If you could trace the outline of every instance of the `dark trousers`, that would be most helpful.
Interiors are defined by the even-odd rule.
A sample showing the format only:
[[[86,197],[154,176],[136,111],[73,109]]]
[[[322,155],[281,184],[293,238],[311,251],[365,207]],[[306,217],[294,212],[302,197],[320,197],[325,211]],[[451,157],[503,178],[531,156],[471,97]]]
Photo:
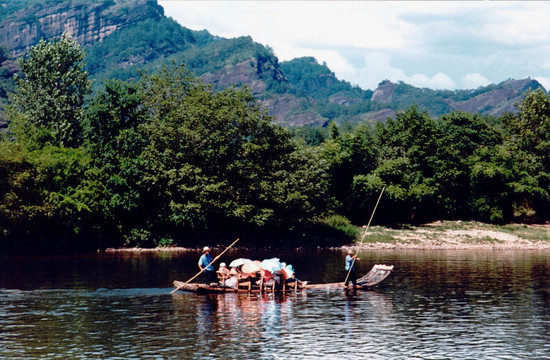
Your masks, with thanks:
[[[210,271],[206,270],[205,272],[204,270],[205,278],[205,284],[207,285],[211,285],[209,284],[215,281],[215,273],[214,271]]]
[[[348,286],[348,283],[351,281],[353,285],[354,286],[358,285],[356,283],[357,278],[356,273],[354,268],[352,268],[350,272],[349,270],[349,277],[347,277],[347,279],[345,283],[345,286]],[[345,272],[345,276],[344,278],[348,275],[348,271]]]

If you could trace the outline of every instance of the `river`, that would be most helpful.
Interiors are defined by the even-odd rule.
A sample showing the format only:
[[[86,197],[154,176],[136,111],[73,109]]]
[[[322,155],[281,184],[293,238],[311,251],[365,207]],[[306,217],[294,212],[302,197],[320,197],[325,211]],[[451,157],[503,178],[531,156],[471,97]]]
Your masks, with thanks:
[[[286,296],[278,294],[247,294],[199,295],[179,292],[171,294],[173,279],[186,280],[196,273],[199,253],[101,254],[73,256],[0,258],[0,358],[19,359],[37,358],[52,359],[370,359],[550,359],[550,251],[433,250],[372,250],[359,253],[358,274],[363,275],[375,263],[395,265],[395,271],[383,283],[369,291],[347,292],[340,290],[309,290]],[[293,265],[299,278],[316,283],[341,281],[344,254],[338,250],[283,251],[266,250],[247,253],[230,252],[221,259],[227,262],[242,256],[259,259],[276,256]]]

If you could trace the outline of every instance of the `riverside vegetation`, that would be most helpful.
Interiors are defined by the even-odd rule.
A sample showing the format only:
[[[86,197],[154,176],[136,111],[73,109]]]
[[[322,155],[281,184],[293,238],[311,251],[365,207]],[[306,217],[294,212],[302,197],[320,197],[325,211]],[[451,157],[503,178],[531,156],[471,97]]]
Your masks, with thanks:
[[[331,245],[349,242],[360,235],[360,225],[367,223],[381,188],[387,188],[375,218],[376,225],[423,224],[439,220],[466,219],[494,224],[521,223],[546,223],[550,217],[550,98],[542,90],[528,91],[515,112],[496,117],[456,112],[433,118],[414,106],[383,123],[363,122],[345,129],[333,122],[327,127],[297,131],[275,124],[245,86],[213,91],[178,62],[139,76],[135,81],[104,80],[99,91],[91,95],[92,83],[84,69],[85,52],[69,38],[62,37],[33,46],[19,61],[21,70],[15,80],[16,88],[10,96],[9,131],[0,141],[0,247],[5,251],[89,250],[110,247],[190,246],[204,239],[227,239],[241,236],[248,245]]]

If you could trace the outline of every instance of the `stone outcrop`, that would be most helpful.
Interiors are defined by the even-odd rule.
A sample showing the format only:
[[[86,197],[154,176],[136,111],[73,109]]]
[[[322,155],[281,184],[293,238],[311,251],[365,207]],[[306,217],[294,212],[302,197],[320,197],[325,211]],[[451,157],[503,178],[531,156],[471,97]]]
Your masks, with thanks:
[[[17,57],[23,54],[28,49],[43,38],[48,39],[66,34],[71,36],[78,44],[85,45],[101,41],[115,31],[147,19],[158,19],[164,16],[164,10],[156,1],[144,0],[137,1],[117,0],[95,2],[87,1],[53,2],[48,5],[36,5],[11,16],[0,23],[0,43],[10,50],[12,56]]]
[[[383,103],[390,103],[392,98],[393,92],[394,92],[396,88],[396,84],[393,83],[387,80],[386,80],[382,82],[381,82],[375,90],[371,98],[371,101],[377,101]]]
[[[219,71],[212,73],[206,73],[200,76],[204,82],[208,84],[212,84],[216,90],[222,89],[230,86],[234,84],[239,85],[247,85],[255,96],[265,91],[267,85],[257,75],[258,62],[256,58],[252,58],[248,60],[234,65],[227,65]]]
[[[449,104],[452,110],[457,110],[472,113],[482,113],[492,115],[499,116],[506,112],[516,112],[515,104],[521,101],[523,94],[528,90],[535,90],[541,85],[535,80],[529,78],[519,80],[508,80],[501,83],[498,88],[485,92],[463,101],[451,101]]]

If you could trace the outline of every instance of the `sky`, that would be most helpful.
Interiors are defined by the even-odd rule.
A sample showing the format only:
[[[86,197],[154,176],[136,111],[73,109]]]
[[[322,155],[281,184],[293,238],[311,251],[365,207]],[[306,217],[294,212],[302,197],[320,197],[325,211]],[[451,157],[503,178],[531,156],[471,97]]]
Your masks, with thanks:
[[[510,78],[519,79],[530,77],[539,81],[546,89],[550,89],[550,2],[542,1],[276,1],[198,1],[158,0],[159,4],[165,9],[165,14],[191,30],[208,30],[211,34],[225,38],[251,36],[253,41],[271,47],[280,62],[311,55],[321,64],[325,62],[337,78],[373,91],[382,80],[401,81],[414,86],[435,89],[473,89],[493,83],[497,84]]]

